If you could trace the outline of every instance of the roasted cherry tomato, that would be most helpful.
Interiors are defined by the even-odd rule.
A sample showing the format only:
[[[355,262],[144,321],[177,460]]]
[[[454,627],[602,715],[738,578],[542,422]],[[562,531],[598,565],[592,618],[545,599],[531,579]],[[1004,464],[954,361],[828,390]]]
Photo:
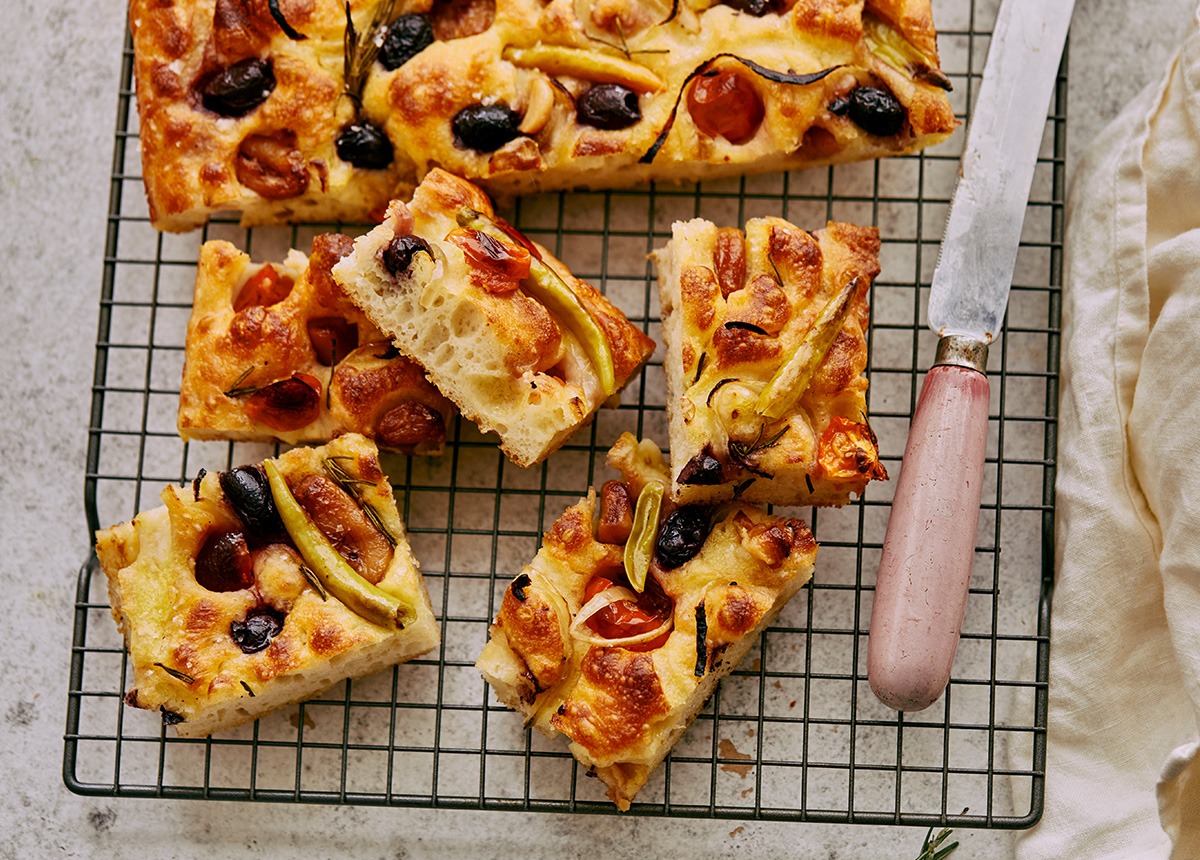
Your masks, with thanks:
[[[730,67],[722,69],[710,75],[703,74],[696,78],[688,92],[688,110],[697,128],[708,137],[724,136],[732,144],[745,143],[757,133],[765,115],[763,102],[753,84],[738,70]]]
[[[834,416],[821,437],[818,446],[818,462],[825,476],[831,480],[838,481],[856,480],[863,476],[883,480],[887,477],[886,471],[879,461],[877,448],[873,434],[867,425],[854,422],[840,416]]]
[[[656,585],[652,578],[648,578],[646,590],[638,597],[637,603],[624,600],[614,602],[592,615],[586,623],[593,632],[606,639],[618,639],[633,636],[652,631],[660,626],[668,616],[671,610],[669,600]],[[591,579],[585,590],[585,602],[615,585],[628,588],[628,584],[622,573],[610,576],[598,575]],[[636,651],[649,651],[664,645],[669,635],[669,631],[652,640],[630,646],[621,646]]]
[[[260,388],[246,399],[245,410],[248,416],[274,430],[284,432],[296,430],[309,424],[319,416],[322,387],[320,381],[308,374],[296,373],[291,377]]]
[[[530,251],[523,246],[510,243],[469,227],[461,227],[453,230],[446,236],[446,240],[463,250],[469,262],[475,267],[495,276],[484,278],[483,283],[490,292],[510,292],[516,289],[520,280],[529,276],[531,265]]]
[[[357,347],[358,334],[357,325],[339,317],[322,317],[310,319],[307,323],[307,331],[318,362],[327,367],[338,364]]]
[[[239,292],[233,304],[234,311],[239,312],[251,306],[269,306],[282,301],[289,295],[295,283],[292,278],[268,264],[263,266],[257,273],[249,278]]]

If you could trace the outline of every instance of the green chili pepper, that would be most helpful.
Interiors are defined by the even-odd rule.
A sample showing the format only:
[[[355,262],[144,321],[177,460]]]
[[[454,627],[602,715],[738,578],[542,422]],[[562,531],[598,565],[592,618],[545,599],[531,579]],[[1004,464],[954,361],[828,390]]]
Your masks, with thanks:
[[[793,353],[774,376],[760,395],[755,410],[767,420],[776,420],[784,416],[807,390],[813,376],[836,339],[845,322],[860,280],[856,276],[825,306]]]
[[[634,590],[639,593],[643,592],[650,562],[654,549],[664,489],[663,484],[657,481],[650,481],[643,488],[638,498],[634,514],[632,529],[624,551],[624,565],[627,577]]]
[[[602,397],[607,400],[616,390],[614,363],[610,346],[601,326],[557,273],[535,255],[531,255],[530,277],[521,284],[529,295],[553,313],[578,339],[594,368],[599,379]],[[457,213],[457,224],[479,230],[503,241],[514,241],[512,237],[495,221],[482,213],[465,206]]]
[[[388,629],[401,629],[417,614],[414,605],[382,590],[359,575],[339,553],[329,540],[312,521],[292,493],[279,469],[271,459],[263,462],[275,504],[285,528],[303,559],[327,592],[367,621]]]

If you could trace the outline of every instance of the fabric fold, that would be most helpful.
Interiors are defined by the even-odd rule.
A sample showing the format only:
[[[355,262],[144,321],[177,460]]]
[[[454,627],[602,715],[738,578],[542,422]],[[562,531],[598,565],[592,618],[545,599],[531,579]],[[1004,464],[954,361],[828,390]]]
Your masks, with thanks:
[[[1200,445],[1200,343],[1200,79],[1200,34],[1194,26],[1163,81],[1141,93],[1097,140],[1075,173],[1068,208],[1056,519],[1056,581],[1052,618],[1045,812],[1040,824],[1017,839],[1016,856],[1022,860],[1200,858],[1200,784],[1196,743],[1200,696]]]

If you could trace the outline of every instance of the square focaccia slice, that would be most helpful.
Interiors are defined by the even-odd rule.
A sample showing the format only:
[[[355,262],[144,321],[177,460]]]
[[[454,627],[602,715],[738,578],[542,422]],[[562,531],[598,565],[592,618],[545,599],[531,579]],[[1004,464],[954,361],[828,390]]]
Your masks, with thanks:
[[[137,514],[134,520],[97,532],[96,549],[108,582],[112,613],[125,639],[133,670],[133,685],[124,698],[129,706],[159,711],[182,737],[203,736],[259,718],[275,708],[308,698],[346,678],[361,676],[424,655],[439,644],[439,632],[422,577],[409,548],[388,481],[380,469],[375,445],[352,433],[319,448],[298,448],[264,464],[202,475],[190,487],[168,487],[161,493],[165,506]],[[291,501],[286,501],[272,484],[284,483]]]
[[[423,365],[435,386],[484,432],[495,431],[507,456],[522,467],[540,462],[589,420],[601,405],[618,402],[620,389],[639,371],[656,345],[597,290],[572,275],[564,265],[497,217],[487,196],[473,184],[436,169],[421,182],[409,204],[394,200],[383,224],[355,241],[353,252],[334,267],[333,275],[354,304],[391,339],[398,350]]]
[[[670,477],[658,447],[626,433],[610,451],[608,462],[623,474],[566,511],[550,528],[537,555],[509,585],[477,665],[499,699],[547,736],[566,735],[573,755],[605,783],[611,800],[624,810],[699,712],[722,677],[731,672],[786,603],[811,576],[817,545],[804,521],[775,516],[736,501],[715,507],[675,506],[663,491]],[[645,584],[638,594],[634,582],[642,576]]]
[[[871,481],[887,479],[866,413],[868,288],[879,271],[877,230],[834,222],[813,234],[774,217],[749,220],[744,231],[719,228],[703,219],[674,223],[671,242],[655,252],[663,317],[673,497],[681,503],[711,502],[737,497],[748,501],[789,505],[842,505]]]
[[[346,69],[347,17],[354,22],[355,34],[364,32],[380,5],[372,0],[130,0],[130,14],[143,175],[151,222],[157,229],[178,232],[200,227],[218,210],[239,210],[246,225],[303,221],[366,221],[371,211],[416,184],[412,162],[396,151],[380,127],[381,118],[370,118],[360,108],[362,69]]]
[[[283,264],[257,264],[227,241],[210,241],[201,246],[192,314],[188,326],[177,423],[184,440],[280,441],[291,444],[327,441],[342,433],[356,432],[375,440],[378,446],[408,454],[440,455],[454,408],[425,377],[422,367],[398,353],[372,323],[348,301],[332,279],[331,267],[353,249],[351,238],[338,234],[320,234],[314,239],[310,258],[293,250]]]

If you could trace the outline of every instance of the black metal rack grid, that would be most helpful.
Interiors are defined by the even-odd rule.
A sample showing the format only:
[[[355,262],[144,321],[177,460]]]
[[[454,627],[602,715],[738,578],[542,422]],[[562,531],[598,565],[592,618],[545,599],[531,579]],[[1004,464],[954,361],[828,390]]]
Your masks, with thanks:
[[[1010,828],[1032,826],[1042,810],[1050,594],[1052,585],[1054,483],[1066,124],[1064,59],[1030,202],[1007,321],[991,353],[992,404],[984,502],[963,638],[947,694],[926,712],[901,716],[876,702],[865,680],[866,640],[874,579],[894,481],[872,487],[865,498],[841,509],[803,510],[821,545],[815,578],[788,606],[739,669],[728,678],[638,798],[633,815]],[[666,442],[661,350],[615,411],[607,410],[539,468],[515,468],[472,425],[457,418],[443,459],[391,459],[389,472],[442,625],[443,645],[427,658],[333,688],[320,697],[211,739],[179,739],[151,713],[121,707],[131,674],[94,555],[79,572],[64,758],[64,781],[73,792],[94,795],[597,813],[616,811],[558,740],[540,738],[491,696],[472,666],[506,583],[535,552],[544,529],[591,484],[607,479],[603,454],[623,429]],[[669,237],[671,220],[701,215],[726,226],[771,213],[812,228],[832,219],[878,224],[883,236],[883,272],[872,291],[870,411],[887,468],[896,475],[921,375],[933,356],[934,336],[924,328],[923,308],[962,145],[961,131],[948,143],[919,155],[808,172],[628,191],[550,194],[516,201],[507,213],[517,226],[552,249],[660,342],[655,280],[644,255]],[[228,237],[259,259],[279,259],[289,246],[306,250],[312,235],[343,224],[251,231],[217,218],[199,235],[160,235],[149,226],[142,195],[131,78],[132,52],[127,39],[119,100],[84,496],[90,533],[154,505],[164,484],[188,482],[200,467],[222,468],[272,455],[269,445],[181,443],[174,429],[183,340],[199,241]],[[978,83],[991,25],[972,0],[939,6],[940,44],[956,110],[965,121]]]

